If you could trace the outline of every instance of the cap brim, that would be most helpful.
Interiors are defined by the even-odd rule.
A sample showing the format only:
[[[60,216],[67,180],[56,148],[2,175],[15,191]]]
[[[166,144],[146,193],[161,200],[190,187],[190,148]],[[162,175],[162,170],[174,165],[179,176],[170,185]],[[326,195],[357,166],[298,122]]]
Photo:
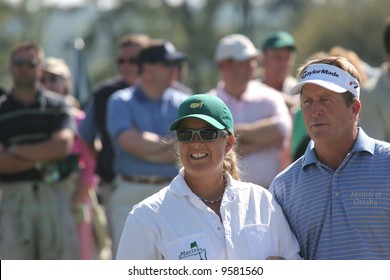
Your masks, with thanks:
[[[191,118],[195,118],[200,119],[208,123],[214,127],[218,129],[225,129],[225,126],[213,118],[206,115],[198,114],[194,114],[192,115],[187,115],[174,121],[170,126],[170,130],[177,130],[179,125],[184,119]]]
[[[290,93],[291,95],[300,94],[303,86],[307,84],[315,84],[322,87],[327,89],[338,93],[342,93],[348,91],[348,89],[346,89],[340,86],[328,81],[320,80],[306,80],[308,81],[304,81],[297,84],[295,86],[291,88]]]
[[[180,52],[175,52],[177,53],[168,54],[165,56],[165,60],[168,61],[177,61],[184,60],[186,59],[186,55],[185,54]]]

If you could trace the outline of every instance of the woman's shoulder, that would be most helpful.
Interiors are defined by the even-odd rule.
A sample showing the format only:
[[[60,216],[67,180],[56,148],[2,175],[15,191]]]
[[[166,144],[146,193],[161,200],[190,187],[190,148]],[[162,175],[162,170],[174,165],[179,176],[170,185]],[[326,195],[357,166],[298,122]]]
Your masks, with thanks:
[[[271,199],[271,195],[269,191],[265,187],[249,182],[233,180],[231,182],[233,191],[234,190],[236,190],[239,192],[246,192],[268,197],[268,195]]]
[[[165,187],[159,191],[141,201],[138,204],[134,205],[132,212],[143,212],[147,211],[154,212],[158,212],[166,197],[168,190],[169,186]]]

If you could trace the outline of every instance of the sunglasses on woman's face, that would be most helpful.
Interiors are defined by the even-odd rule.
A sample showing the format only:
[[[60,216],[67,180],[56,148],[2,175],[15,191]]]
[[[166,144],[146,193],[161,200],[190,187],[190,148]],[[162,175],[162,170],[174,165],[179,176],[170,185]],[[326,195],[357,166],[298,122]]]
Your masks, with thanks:
[[[197,134],[200,140],[203,141],[211,141],[215,140],[220,137],[228,134],[225,130],[221,130],[214,128],[203,128],[199,129],[181,129],[177,130],[177,140],[181,142],[188,142],[193,141],[195,134]]]

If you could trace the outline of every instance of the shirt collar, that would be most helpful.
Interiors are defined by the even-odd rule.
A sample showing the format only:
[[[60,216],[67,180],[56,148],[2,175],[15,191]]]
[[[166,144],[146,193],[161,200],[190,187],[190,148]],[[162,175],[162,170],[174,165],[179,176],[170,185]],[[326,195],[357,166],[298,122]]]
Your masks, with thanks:
[[[169,187],[174,193],[180,197],[184,197],[186,196],[190,198],[195,198],[196,200],[200,200],[199,199],[191,190],[187,184],[184,178],[184,168],[182,167],[179,172],[179,173],[172,181]],[[230,189],[231,183],[233,179],[230,174],[226,174],[227,185],[226,189]]]
[[[349,152],[352,154],[358,152],[367,152],[371,154],[374,154],[375,146],[375,139],[374,139],[370,137],[365,133],[361,127],[359,127],[358,130],[358,135],[353,146],[351,151]],[[313,140],[312,139],[309,143],[307,148],[304,154],[302,168],[304,168],[309,165],[311,164],[315,164],[318,160],[316,157],[314,150],[315,145]]]

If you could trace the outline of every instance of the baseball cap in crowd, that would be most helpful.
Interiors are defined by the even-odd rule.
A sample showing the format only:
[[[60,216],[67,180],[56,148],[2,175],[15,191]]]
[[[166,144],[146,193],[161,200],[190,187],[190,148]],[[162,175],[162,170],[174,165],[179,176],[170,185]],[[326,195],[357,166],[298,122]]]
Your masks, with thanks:
[[[342,93],[348,91],[352,93],[355,97],[359,98],[360,94],[360,86],[358,80],[348,73],[340,68],[332,65],[318,63],[320,64],[313,64],[309,65],[305,71],[301,75],[298,83],[290,90],[290,94],[297,94],[301,93],[301,90],[304,85],[309,83],[318,85],[327,89],[338,93]]]
[[[138,60],[138,64],[148,63],[168,62],[166,63],[174,62],[178,62],[182,61],[186,59],[186,55],[184,53],[177,51],[174,45],[170,41],[166,41],[161,44],[150,46],[145,48],[139,53]]]
[[[170,125],[170,130],[177,130],[180,124],[184,119],[191,118],[197,118],[207,122],[214,127],[222,130],[224,129],[228,131],[232,134],[234,133],[234,124],[233,117],[230,110],[222,100],[218,97],[214,95],[210,94],[196,94],[189,97],[182,102],[179,108],[178,115],[177,119]]]
[[[241,34],[233,34],[223,37],[218,43],[215,55],[215,61],[219,62],[223,60],[230,59],[241,61],[245,61],[252,58],[257,56],[259,54],[259,50],[255,48],[255,47],[251,40],[247,37]]]
[[[268,49],[289,48],[293,50],[296,50],[296,46],[295,41],[292,35],[289,33],[285,31],[278,31],[267,34],[263,42],[262,49],[263,51],[267,49]]]
[[[47,57],[44,62],[44,71],[49,72],[49,73],[63,77],[67,79],[71,78],[71,75],[70,70],[66,63],[63,59],[54,57]]]

